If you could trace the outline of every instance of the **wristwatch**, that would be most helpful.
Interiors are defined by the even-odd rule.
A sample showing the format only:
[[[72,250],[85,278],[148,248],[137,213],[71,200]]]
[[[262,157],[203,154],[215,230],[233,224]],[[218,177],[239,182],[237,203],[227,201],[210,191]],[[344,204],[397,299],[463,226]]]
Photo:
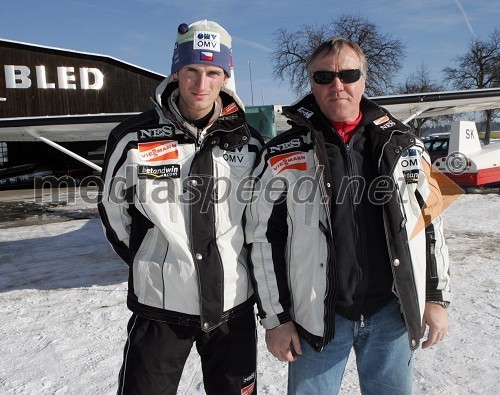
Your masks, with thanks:
[[[442,307],[446,309],[449,306],[450,302],[444,301],[428,301],[428,302],[441,305]]]

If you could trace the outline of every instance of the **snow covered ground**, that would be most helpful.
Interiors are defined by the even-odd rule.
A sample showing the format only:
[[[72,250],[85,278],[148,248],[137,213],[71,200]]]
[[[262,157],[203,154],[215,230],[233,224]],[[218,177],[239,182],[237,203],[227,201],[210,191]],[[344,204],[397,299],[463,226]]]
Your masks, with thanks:
[[[0,226],[0,394],[112,394],[116,392],[116,385],[126,334],[126,324],[130,315],[125,305],[127,270],[104,239],[99,219],[94,218],[57,222],[38,215],[31,226],[18,226],[29,220],[9,222],[10,227]],[[418,350],[415,354],[414,394],[498,394],[500,382],[500,302],[499,298],[500,256],[500,194],[463,196],[444,213],[452,266],[454,300],[450,309],[450,332],[445,341],[428,350]],[[262,329],[259,328],[258,388],[260,394],[286,394],[287,366],[275,360],[266,350]],[[178,394],[203,394],[202,378],[196,352],[188,360]],[[358,394],[359,388],[351,357],[342,388],[342,394]],[[78,201],[62,208],[77,218],[88,217],[94,205]]]

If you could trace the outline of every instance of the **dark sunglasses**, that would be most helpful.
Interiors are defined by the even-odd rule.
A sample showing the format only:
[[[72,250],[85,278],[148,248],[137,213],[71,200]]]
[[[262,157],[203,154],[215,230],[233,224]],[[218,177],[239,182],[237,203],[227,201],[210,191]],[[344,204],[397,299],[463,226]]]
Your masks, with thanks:
[[[339,77],[340,81],[347,84],[356,82],[361,78],[362,72],[358,69],[350,69],[348,70],[343,70],[338,72],[328,71],[319,71],[313,72],[311,76],[314,82],[321,85],[329,84],[333,81],[336,76]]]

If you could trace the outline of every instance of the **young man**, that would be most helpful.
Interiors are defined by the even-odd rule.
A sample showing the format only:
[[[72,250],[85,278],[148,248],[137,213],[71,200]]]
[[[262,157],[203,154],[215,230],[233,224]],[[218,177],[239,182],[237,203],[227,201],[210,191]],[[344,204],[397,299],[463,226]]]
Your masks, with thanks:
[[[171,75],[158,86],[156,93],[156,108],[127,120],[112,131],[107,142],[103,172],[104,182],[99,210],[107,237],[113,248],[129,267],[129,285],[127,305],[133,313],[128,325],[128,338],[125,346],[123,363],[119,377],[118,394],[176,394],[185,362],[194,342],[201,357],[205,391],[209,394],[256,394],[256,332],[253,308],[253,292],[247,271],[242,220],[245,204],[236,194],[240,184],[250,173],[262,139],[246,125],[242,103],[234,91],[225,86],[231,74],[231,36],[215,22],[205,20],[179,26],[172,61]]]
[[[268,350],[281,361],[289,361],[289,394],[330,394],[338,392],[350,350],[354,348],[362,394],[410,394],[412,390],[412,351],[418,347],[427,326],[430,330],[422,348],[429,347],[443,339],[448,329],[447,306],[450,301],[448,256],[439,215],[440,191],[430,172],[429,158],[422,143],[400,122],[383,109],[364,97],[367,61],[359,45],[337,37],[321,44],[312,55],[307,65],[313,92],[284,111],[292,122],[292,129],[278,136],[266,145],[254,173],[259,179],[254,200],[247,210],[247,240],[251,246],[251,262],[260,317],[265,328]]]

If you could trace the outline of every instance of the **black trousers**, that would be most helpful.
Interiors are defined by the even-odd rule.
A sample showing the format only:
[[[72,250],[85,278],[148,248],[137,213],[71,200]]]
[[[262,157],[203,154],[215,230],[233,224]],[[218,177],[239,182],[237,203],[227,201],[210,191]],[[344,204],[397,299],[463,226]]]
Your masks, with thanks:
[[[176,394],[184,366],[194,342],[201,359],[204,387],[207,394],[248,395],[257,393],[256,378],[257,340],[255,319],[253,309],[249,310],[223,323],[215,329],[207,333],[200,328],[151,320],[133,314],[128,324],[128,338],[125,345],[123,362],[119,375],[118,395],[125,394],[137,395]]]

